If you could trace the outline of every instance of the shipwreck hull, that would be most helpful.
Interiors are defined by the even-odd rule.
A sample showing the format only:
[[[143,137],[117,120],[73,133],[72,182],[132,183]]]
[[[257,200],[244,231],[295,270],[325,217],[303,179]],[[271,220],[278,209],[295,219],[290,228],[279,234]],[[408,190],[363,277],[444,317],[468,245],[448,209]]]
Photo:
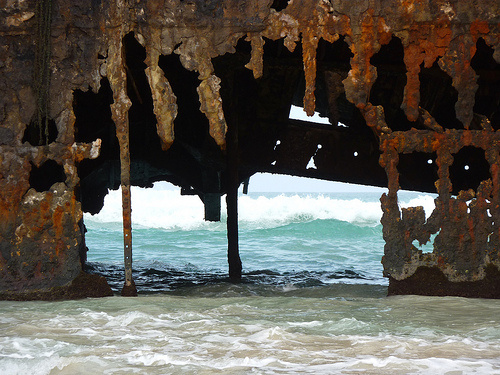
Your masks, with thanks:
[[[104,280],[82,274],[86,251],[83,212],[98,213],[108,190],[122,187],[126,278],[125,289],[134,294],[131,266],[131,185],[148,186],[159,180],[170,181],[205,201],[207,219],[217,219],[221,196],[258,171],[388,187],[388,193],[381,197],[383,233],[385,241],[384,272],[390,281],[389,294],[455,295],[500,298],[500,198],[499,194],[500,116],[500,4],[494,0],[475,2],[428,0],[357,1],[297,0],[246,0],[85,1],[46,0],[0,1],[0,298],[70,298],[110,294]],[[426,214],[421,207],[399,209],[398,189],[437,193],[435,211]],[[288,119],[291,104],[301,106],[309,116],[316,111],[330,119],[331,126]],[[418,247],[432,240],[433,252],[424,253]]]

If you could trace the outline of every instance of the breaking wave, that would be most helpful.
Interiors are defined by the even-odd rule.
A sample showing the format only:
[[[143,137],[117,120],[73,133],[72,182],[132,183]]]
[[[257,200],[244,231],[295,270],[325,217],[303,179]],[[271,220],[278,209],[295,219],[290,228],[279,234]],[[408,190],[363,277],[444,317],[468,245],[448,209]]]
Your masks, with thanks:
[[[275,228],[295,223],[300,223],[318,220],[336,220],[350,223],[359,226],[379,226],[382,213],[378,193],[360,193],[295,194],[253,193],[249,195],[241,195],[239,199],[239,223],[242,228],[253,229]],[[204,222],[204,209],[203,204],[197,196],[183,196],[177,191],[132,187],[132,221],[134,226],[145,228],[158,228],[168,230],[224,230],[226,217],[224,195],[221,199],[222,207],[221,223]],[[96,224],[113,223],[121,223],[122,218],[121,205],[121,190],[111,191],[105,198],[104,208],[96,215],[85,214],[85,220]],[[433,197],[428,195],[419,195],[414,194],[402,198],[401,207],[416,206],[423,206],[428,217],[432,211],[434,206]]]

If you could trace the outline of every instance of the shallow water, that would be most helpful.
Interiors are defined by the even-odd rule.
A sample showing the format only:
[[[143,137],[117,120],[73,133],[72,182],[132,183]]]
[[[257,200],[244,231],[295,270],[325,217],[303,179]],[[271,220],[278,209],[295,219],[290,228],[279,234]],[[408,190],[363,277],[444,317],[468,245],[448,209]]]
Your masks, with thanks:
[[[360,374],[500,374],[500,301],[450,297],[386,296],[388,282],[382,276],[383,241],[379,222],[381,214],[379,196],[374,194],[256,195],[240,198],[240,250],[244,268],[243,283],[227,283],[226,236],[224,223],[203,222],[203,207],[196,197],[180,197],[178,193],[154,190],[148,195],[144,189],[133,189],[134,277],[141,296],[135,298],[115,297],[55,302],[0,302],[0,374]],[[116,294],[123,284],[122,247],[119,192],[111,192],[102,212],[96,216],[85,215],[90,272],[104,274]],[[409,193],[402,201],[412,205],[422,204],[429,216],[433,198]]]
[[[255,373],[260,374],[301,373],[330,374],[334,373],[397,374],[417,373],[426,374],[487,374],[500,373],[500,321],[498,315],[500,304],[496,301],[448,297],[442,298],[407,296],[387,298],[383,287],[370,285],[335,285],[295,289],[285,287],[266,290],[256,286],[221,284],[189,288],[172,294],[155,294],[133,298],[114,297],[62,302],[0,302],[0,374],[88,374],[92,373],[121,374],[141,373],[152,374],[238,374]]]

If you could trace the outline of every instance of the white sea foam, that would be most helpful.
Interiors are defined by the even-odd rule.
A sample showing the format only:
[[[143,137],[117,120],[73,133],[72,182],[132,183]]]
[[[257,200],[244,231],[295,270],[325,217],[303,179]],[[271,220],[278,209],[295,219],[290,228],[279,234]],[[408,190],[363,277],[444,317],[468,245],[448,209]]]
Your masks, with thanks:
[[[204,225],[203,217],[204,213],[203,204],[197,196],[181,196],[178,191],[148,189],[132,187],[131,191],[132,199],[132,216],[133,224],[149,228],[182,229],[188,230],[198,228]],[[111,191],[106,195],[103,209],[96,215],[90,215],[86,214],[84,218],[100,223],[112,223],[121,222],[122,218],[121,189],[115,191]]]
[[[327,220],[332,219],[362,225],[376,225],[380,222],[381,213],[380,202],[364,202],[359,199],[338,199],[322,195],[311,195],[303,196],[295,195],[289,196],[285,194],[270,198],[261,195],[257,199],[247,196],[242,196],[239,201],[240,221],[254,223],[261,227],[271,227],[288,224],[294,222],[300,222],[316,220]]]
[[[411,296],[399,298],[350,298],[346,300],[318,298],[251,297],[227,298],[184,298],[163,295],[142,297],[133,300],[116,297],[104,300],[86,300],[45,304],[26,302],[28,308],[22,310],[11,303],[0,303],[0,316],[17,315],[20,325],[0,325],[0,374],[73,374],[128,373],[165,374],[201,373],[205,374],[234,373],[258,373],[273,374],[296,373],[333,374],[345,373],[396,374],[410,373],[421,374],[470,373],[483,374],[498,373],[500,368],[497,305],[495,301],[465,301],[446,297],[438,300]],[[494,328],[495,335],[485,339],[476,331]],[[482,314],[474,316],[472,325],[470,312],[481,308]],[[57,319],[57,330],[51,329]]]
[[[431,215],[435,207],[435,203],[434,201],[435,197],[432,195],[425,195],[423,194],[416,197],[407,200],[403,200],[399,202],[400,207],[404,208],[422,206],[424,209],[427,219]]]
[[[293,223],[317,220],[327,220],[331,219],[348,222],[353,224],[374,226],[379,224],[382,212],[379,201],[364,201],[360,199],[340,199],[330,196],[318,194],[304,196],[283,194],[276,196],[240,196],[239,201],[239,217],[240,225],[256,228],[272,228]],[[132,187],[132,221],[135,226],[150,228],[161,228],[169,230],[191,230],[200,229],[215,230],[224,229],[225,224],[217,223],[211,223],[203,221],[204,211],[203,204],[197,196],[182,196],[176,191],[137,188]],[[105,204],[100,213],[95,215],[85,214],[85,222],[104,223],[120,223],[122,219],[121,202],[121,191],[111,191],[105,198]],[[226,217],[224,205],[222,203],[222,223],[224,223]]]

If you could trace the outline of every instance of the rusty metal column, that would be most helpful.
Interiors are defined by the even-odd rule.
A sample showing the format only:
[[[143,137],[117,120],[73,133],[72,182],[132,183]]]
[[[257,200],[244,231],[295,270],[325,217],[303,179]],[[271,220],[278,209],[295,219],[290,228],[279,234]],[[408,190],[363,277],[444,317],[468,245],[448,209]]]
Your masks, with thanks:
[[[226,197],[227,215],[228,258],[229,268],[229,276],[232,282],[237,282],[241,280],[242,268],[241,260],[239,255],[238,232],[238,189],[239,185],[238,166],[238,135],[237,122],[233,122],[232,126],[228,127],[227,138],[227,193]]]
[[[136,296],[137,292],[135,284],[132,278],[132,241],[131,218],[130,170],[129,128],[128,111],[131,105],[130,100],[127,95],[125,64],[123,57],[123,33],[113,39],[109,49],[108,66],[108,75],[113,92],[113,96],[114,102],[111,106],[112,116],[116,126],[116,134],[120,148],[121,181],[123,220],[124,248],[125,282],[122,291],[122,296]]]
[[[130,182],[130,159],[128,156],[128,165],[122,165],[122,179],[121,183],[122,195],[123,224],[124,244],[124,255],[125,277],[125,283],[121,291],[122,296],[137,296],[137,290],[132,277],[132,241],[131,218],[131,205]],[[121,158],[121,159],[123,163],[123,158]]]

